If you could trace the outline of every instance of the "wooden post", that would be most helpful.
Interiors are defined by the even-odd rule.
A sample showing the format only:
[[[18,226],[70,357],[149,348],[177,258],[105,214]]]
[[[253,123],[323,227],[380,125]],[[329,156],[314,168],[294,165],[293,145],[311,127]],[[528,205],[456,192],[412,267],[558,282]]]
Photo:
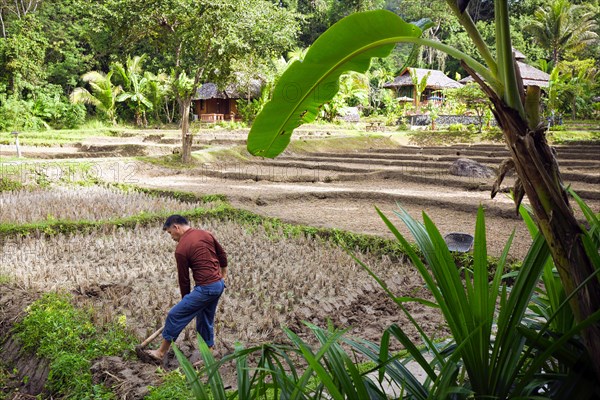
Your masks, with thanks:
[[[14,131],[10,133],[15,136],[15,140],[17,155],[18,158],[21,158],[21,151],[19,143],[19,133],[18,131]]]

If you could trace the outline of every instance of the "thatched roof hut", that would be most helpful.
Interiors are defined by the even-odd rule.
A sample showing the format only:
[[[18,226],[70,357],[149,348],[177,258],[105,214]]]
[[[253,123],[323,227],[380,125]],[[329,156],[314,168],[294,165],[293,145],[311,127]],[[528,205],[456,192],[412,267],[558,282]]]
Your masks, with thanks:
[[[395,78],[393,82],[389,82],[384,85],[385,88],[394,90],[399,101],[407,102],[411,100],[415,106],[423,102],[434,101],[439,102],[443,101],[443,95],[439,91],[443,89],[461,87],[462,85],[456,81],[446,76],[442,71],[417,68],[405,68],[399,76]],[[411,71],[415,72],[419,82],[429,73],[426,83],[426,88],[417,100],[418,93],[411,77]]]
[[[401,87],[410,86],[414,85],[412,80],[410,71],[413,70],[415,71],[419,81],[421,81],[428,72],[430,74],[427,80],[427,89],[436,90],[451,88],[457,88],[462,86],[458,82],[446,76],[442,71],[417,68],[406,68],[399,76],[395,78],[393,82],[389,82],[384,85],[385,88],[392,88],[397,89]]]
[[[237,100],[242,99],[252,99],[260,97],[261,92],[262,82],[257,79],[252,79],[248,85],[242,85],[238,83],[230,83],[224,90],[219,90],[218,86],[214,83],[209,82],[204,84],[197,90],[195,95],[192,99],[193,103],[193,112],[200,121],[209,122],[216,122],[224,120],[237,120],[241,117],[238,113]]]
[[[196,94],[192,100],[224,99],[230,98],[231,99],[247,98],[249,93],[249,98],[255,98],[260,97],[262,82],[256,79],[252,79],[247,89],[238,84],[231,83],[223,90],[219,90],[218,86],[214,83],[209,82],[204,84],[199,88],[197,90]]]
[[[525,63],[525,57],[522,53],[517,50],[513,49],[515,57],[523,83],[524,87],[532,86],[536,86],[544,88],[549,86],[550,75],[532,66]],[[473,82],[475,80],[470,76],[459,80],[459,82],[465,84],[469,82]]]

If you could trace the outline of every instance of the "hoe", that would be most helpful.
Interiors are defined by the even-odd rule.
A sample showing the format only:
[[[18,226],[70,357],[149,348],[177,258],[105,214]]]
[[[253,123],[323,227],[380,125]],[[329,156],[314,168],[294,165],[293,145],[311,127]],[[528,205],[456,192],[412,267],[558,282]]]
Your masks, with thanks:
[[[135,347],[135,351],[137,355],[140,360],[146,363],[157,364],[157,360],[152,357],[144,351],[145,347],[150,343],[157,337],[158,337],[164,328],[163,324],[158,330],[153,333],[139,345]]]

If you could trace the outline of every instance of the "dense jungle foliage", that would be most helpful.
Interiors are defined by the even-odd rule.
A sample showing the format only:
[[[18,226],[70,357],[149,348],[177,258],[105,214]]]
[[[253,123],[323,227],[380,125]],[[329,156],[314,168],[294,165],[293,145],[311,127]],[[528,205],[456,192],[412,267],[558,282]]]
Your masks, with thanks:
[[[16,0],[0,0],[0,131],[72,128],[80,126],[90,119],[104,123],[129,123],[141,126],[176,123],[202,83],[214,82],[223,87],[234,82],[241,92],[248,91],[253,82],[262,82],[264,95],[258,99],[242,101],[238,111],[249,122],[268,98],[270,88],[290,61],[302,57],[306,48],[331,25],[352,12],[383,8],[393,11],[409,22],[429,17],[434,25],[425,32],[426,37],[444,42],[476,57],[475,51],[467,45],[466,34],[455,19],[449,18],[444,0],[279,0],[155,0],[140,2],[129,0]],[[598,73],[600,66],[599,18],[600,10],[598,0],[512,0],[510,12],[514,47],[526,55],[528,63],[553,75],[546,99],[546,112],[574,118],[597,118],[600,113]],[[359,106],[363,114],[397,117],[402,111],[392,92],[382,87],[399,73],[411,50],[410,46],[398,46],[391,57],[375,61],[366,75],[342,77],[341,93],[323,110],[322,119],[331,120],[343,106]],[[437,50],[421,48],[411,66],[443,70],[451,78],[467,76],[457,62]],[[471,1],[468,9],[489,46],[494,47],[493,1]]]

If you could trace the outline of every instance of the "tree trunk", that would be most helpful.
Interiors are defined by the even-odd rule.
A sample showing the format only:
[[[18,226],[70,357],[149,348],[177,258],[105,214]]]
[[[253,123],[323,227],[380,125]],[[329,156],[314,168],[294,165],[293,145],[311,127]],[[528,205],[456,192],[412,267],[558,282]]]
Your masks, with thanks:
[[[182,146],[181,155],[183,163],[190,163],[192,159],[191,152],[193,136],[189,132],[189,115],[191,104],[191,97],[186,97],[188,98],[180,99],[181,111],[182,142]]]
[[[515,202],[519,205],[525,193],[527,195],[541,232],[547,241],[551,254],[567,296],[571,293],[588,278],[596,273],[590,257],[586,253],[582,239],[584,232],[575,217],[563,185],[557,161],[545,135],[546,127],[542,124],[531,130],[517,111],[511,108],[468,67],[461,63],[487,94],[494,106],[492,110],[499,126],[502,130],[521,185],[515,184]],[[600,308],[600,277],[596,276],[579,289],[569,302],[576,320],[580,322],[586,319]],[[588,352],[597,377],[600,381],[600,323],[597,322],[582,331],[583,342]]]
[[[562,182],[556,158],[545,137],[545,126],[531,131],[517,112],[498,101],[494,101],[495,106],[494,114],[503,132],[524,192],[528,197],[541,231],[549,246],[554,263],[557,268],[567,296],[595,272],[590,258],[586,253],[582,240],[584,233],[575,217]],[[570,305],[577,321],[581,321],[591,316],[600,307],[600,278],[592,279],[571,298]],[[596,375],[600,378],[600,324],[596,323],[582,332],[584,342],[595,368]],[[515,198],[518,203],[522,195],[515,190]]]
[[[135,123],[136,127],[140,127],[142,126],[142,122],[141,115],[139,109],[136,109],[135,114]]]

